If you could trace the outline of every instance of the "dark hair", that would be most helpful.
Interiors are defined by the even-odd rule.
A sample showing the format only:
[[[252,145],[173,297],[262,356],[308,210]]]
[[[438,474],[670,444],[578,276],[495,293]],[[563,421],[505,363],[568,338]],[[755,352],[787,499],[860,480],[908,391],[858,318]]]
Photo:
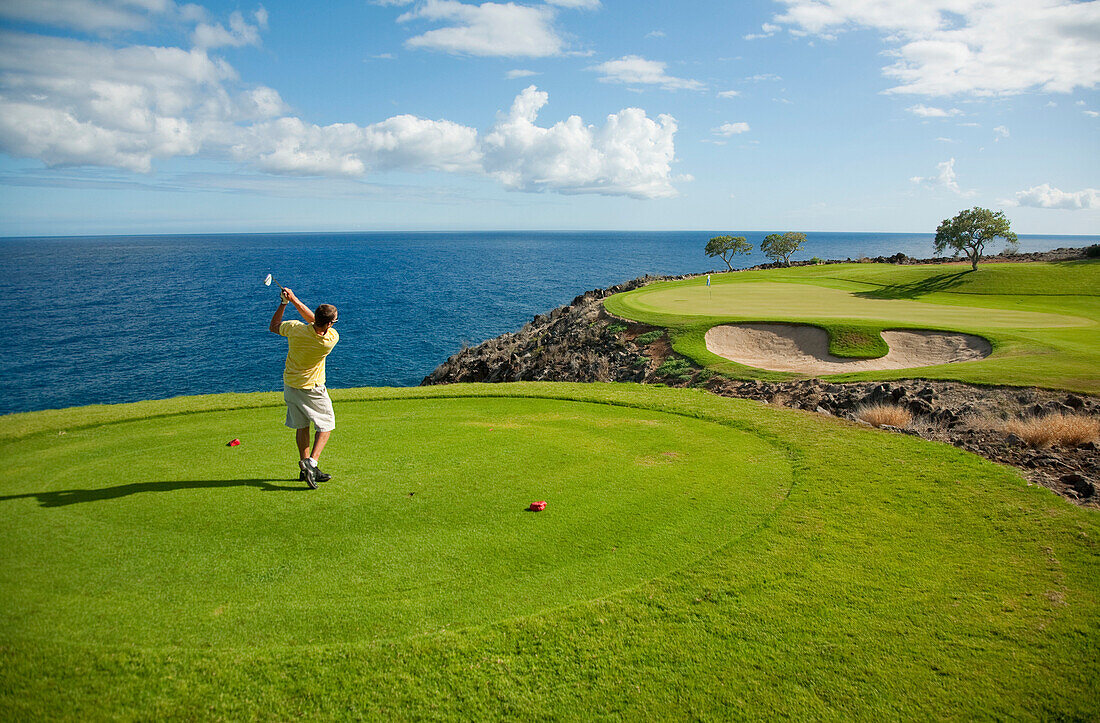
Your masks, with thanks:
[[[337,318],[337,311],[336,307],[330,304],[321,304],[316,309],[314,313],[315,317],[315,324],[318,326],[323,326],[330,323]]]

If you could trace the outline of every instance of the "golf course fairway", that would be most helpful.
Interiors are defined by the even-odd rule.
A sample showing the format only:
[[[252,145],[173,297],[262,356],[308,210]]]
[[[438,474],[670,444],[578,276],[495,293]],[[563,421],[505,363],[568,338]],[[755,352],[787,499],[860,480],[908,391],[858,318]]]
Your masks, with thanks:
[[[654,283],[604,300],[607,310],[623,318],[669,328],[673,349],[705,367],[737,378],[788,379],[793,375],[738,364],[709,351],[705,341],[706,332],[717,325],[741,322],[776,322],[818,325],[831,335],[830,349],[840,357],[873,358],[887,353],[880,332],[893,329],[921,329],[977,335],[991,342],[993,354],[982,360],[919,367],[823,375],[835,382],[916,377],[990,384],[1033,386],[1097,393],[1100,387],[1100,260],[1086,260],[1056,263],[985,263],[972,272],[968,264],[899,265],[846,263],[714,274],[708,287],[704,277]]]
[[[278,393],[222,395],[10,415],[0,431],[6,474],[0,485],[0,710],[6,719],[294,718],[771,718],[775,717],[1096,718],[1100,661],[1100,519],[999,466],[948,446],[699,391],[626,385],[533,383],[332,391],[339,423],[321,465],[335,477],[315,491],[296,481],[294,449]],[[536,499],[549,502],[544,512],[524,511]]]

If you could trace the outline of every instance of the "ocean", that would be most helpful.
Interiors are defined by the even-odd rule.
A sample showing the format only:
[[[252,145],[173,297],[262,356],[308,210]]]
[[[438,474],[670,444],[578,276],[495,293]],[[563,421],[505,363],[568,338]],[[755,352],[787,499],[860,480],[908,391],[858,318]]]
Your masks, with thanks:
[[[268,272],[311,307],[327,302],[339,307],[341,341],[327,362],[329,387],[413,386],[459,348],[520,328],[533,316],[569,302],[580,293],[645,275],[680,274],[722,269],[725,264],[702,253],[708,238],[720,233],[746,236],[756,248],[764,232],[560,232],[277,234],[0,238],[0,318],[10,333],[8,347],[0,356],[0,413],[209,393],[279,390],[286,342],[266,329],[278,302],[278,288],[261,285]],[[932,257],[932,234],[809,233],[806,246],[794,259],[871,257],[901,252],[915,257]],[[1020,236],[1021,252],[1100,244],[1099,236]],[[767,261],[758,251],[737,261],[742,268]]]

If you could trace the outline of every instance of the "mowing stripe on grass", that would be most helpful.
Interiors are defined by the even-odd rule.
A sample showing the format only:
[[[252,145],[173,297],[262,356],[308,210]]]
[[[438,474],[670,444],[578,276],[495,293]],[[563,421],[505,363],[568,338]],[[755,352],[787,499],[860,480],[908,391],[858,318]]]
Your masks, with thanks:
[[[0,572],[0,589],[11,604],[0,612],[0,626],[29,637],[106,645],[213,647],[280,646],[395,638],[522,615],[608,594],[683,566],[757,525],[786,496],[792,473],[782,451],[753,435],[708,421],[659,412],[557,400],[452,398],[341,402],[338,434],[323,461],[336,478],[314,493],[298,482],[293,446],[276,407],[115,422],[58,435],[43,434],[0,448],[12,460],[0,500],[0,544],[12,552]],[[550,509],[536,516],[523,511],[533,499],[549,499]],[[239,448],[224,447],[227,435],[243,440]],[[20,537],[39,541],[33,548],[17,545]]]
[[[325,457],[338,479],[316,491],[292,491],[280,460],[294,455],[272,395],[147,403],[90,412],[124,422],[58,435],[57,421],[81,430],[82,409],[24,417],[2,447],[6,466],[25,452],[55,474],[0,480],[3,545],[0,570],[7,606],[0,631],[0,711],[9,719],[189,718],[515,718],[540,713],[565,717],[674,718],[1096,718],[1100,657],[1100,516],[1025,483],[1015,472],[948,446],[701,392],[627,385],[517,384],[398,390],[341,390],[334,395],[341,424]],[[528,482],[563,484],[544,513],[511,512],[503,521],[467,506],[505,498],[530,503]],[[125,448],[158,450],[146,463],[158,478],[105,480],[111,451]],[[785,499],[770,502],[739,483],[741,469],[784,469],[791,470]],[[454,621],[463,610],[475,613],[465,623],[398,638],[375,637],[413,617]],[[546,595],[523,613],[523,590],[542,579],[552,596],[577,579],[590,588],[549,607]],[[367,548],[391,561],[380,573],[394,589],[369,596]],[[210,461],[182,462],[180,441],[216,446]],[[638,564],[620,567],[605,543],[618,539]],[[624,587],[606,587],[585,561],[627,580]],[[669,511],[626,508],[643,494]],[[201,407],[203,413],[143,421],[133,415],[178,413]],[[511,597],[516,615],[501,619],[498,599]],[[734,496],[734,509],[696,509]],[[665,543],[687,550],[660,563]],[[228,449],[221,425],[245,443]],[[522,555],[524,543],[545,546],[529,560]],[[682,532],[694,519],[719,521]],[[543,525],[556,537],[528,536]],[[91,560],[99,575],[78,569]]]
[[[709,369],[740,378],[789,379],[797,375],[747,367],[730,362],[706,350],[705,332],[716,325],[738,322],[793,322],[817,325],[830,333],[830,351],[840,356],[880,357],[875,338],[882,330],[907,328],[968,333],[989,340],[994,353],[985,360],[904,370],[878,370],[827,376],[834,381],[856,381],[914,377],[957,380],[974,383],[1037,386],[1093,393],[1100,391],[1100,264],[1094,260],[1060,264],[987,264],[974,273],[943,265],[901,267],[883,264],[849,264],[718,274],[709,289],[702,278],[656,283],[604,299],[605,309],[621,317],[668,328],[673,349]],[[854,333],[870,340],[853,345],[838,337]]]

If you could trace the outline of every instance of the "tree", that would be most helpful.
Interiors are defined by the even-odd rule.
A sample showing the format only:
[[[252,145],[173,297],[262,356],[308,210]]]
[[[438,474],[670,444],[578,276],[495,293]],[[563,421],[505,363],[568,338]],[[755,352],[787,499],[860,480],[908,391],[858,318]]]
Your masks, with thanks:
[[[801,249],[806,240],[805,233],[793,232],[787,232],[783,234],[769,234],[763,241],[760,246],[765,255],[777,262],[782,260],[785,265],[790,266],[790,255]]]
[[[715,237],[710,239],[705,248],[706,255],[711,257],[720,256],[732,272],[733,269],[731,261],[734,256],[738,254],[749,254],[752,250],[752,246],[748,243],[744,237],[732,237],[727,235]]]
[[[964,251],[972,264],[972,270],[977,270],[978,263],[985,245],[998,237],[1004,238],[1010,249],[1017,245],[1017,235],[1010,230],[1010,224],[1003,211],[995,212],[977,206],[969,210],[962,211],[953,218],[943,220],[937,229],[934,242],[936,255],[942,254],[947,248],[953,249],[955,257]]]

